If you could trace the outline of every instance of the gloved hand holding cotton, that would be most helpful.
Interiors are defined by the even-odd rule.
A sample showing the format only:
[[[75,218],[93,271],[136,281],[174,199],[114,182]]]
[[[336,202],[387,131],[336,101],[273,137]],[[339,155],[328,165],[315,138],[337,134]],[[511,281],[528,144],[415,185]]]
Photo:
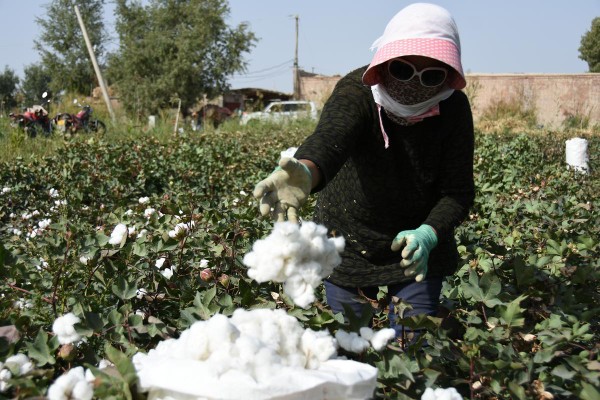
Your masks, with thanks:
[[[165,340],[147,354],[139,353],[132,357],[142,389],[149,392],[149,398],[156,399],[176,398],[181,399],[203,398],[208,399],[288,399],[305,398],[318,399],[329,398],[360,399],[369,398],[375,389],[377,369],[369,365],[349,360],[333,359],[336,355],[336,341],[326,330],[318,332],[303,328],[297,320],[282,310],[258,309],[248,311],[238,308],[230,318],[219,314],[206,321],[197,321],[178,338]]]
[[[275,223],[272,233],[264,239],[255,242],[251,251],[244,256],[243,263],[249,267],[248,276],[259,283],[270,281],[284,283],[284,293],[289,296],[296,305],[305,308],[315,300],[314,291],[341,261],[340,253],[344,250],[345,242],[343,237],[327,238],[327,228],[310,221],[304,223],[300,226],[292,222],[281,222]]]

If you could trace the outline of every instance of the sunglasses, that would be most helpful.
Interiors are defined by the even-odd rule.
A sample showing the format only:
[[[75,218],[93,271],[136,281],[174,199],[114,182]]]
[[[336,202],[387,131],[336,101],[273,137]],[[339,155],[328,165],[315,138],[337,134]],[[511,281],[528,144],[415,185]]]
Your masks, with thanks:
[[[392,77],[400,81],[410,81],[415,75],[419,76],[421,84],[426,87],[435,87],[441,85],[446,80],[447,74],[447,70],[442,67],[429,67],[417,72],[417,71],[414,65],[405,60],[399,59],[394,59],[388,63],[388,71]]]

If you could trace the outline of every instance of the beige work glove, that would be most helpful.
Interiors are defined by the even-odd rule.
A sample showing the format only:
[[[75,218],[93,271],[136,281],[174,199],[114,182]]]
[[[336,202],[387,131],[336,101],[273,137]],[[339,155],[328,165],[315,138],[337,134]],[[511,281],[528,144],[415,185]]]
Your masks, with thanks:
[[[296,158],[286,158],[279,160],[279,167],[274,170],[268,177],[257,184],[253,192],[254,197],[261,199],[260,211],[263,216],[267,216],[272,212],[273,218],[278,222],[287,220],[298,223],[298,210],[306,201],[310,193],[312,184],[312,177],[310,171],[307,166],[301,163]]]

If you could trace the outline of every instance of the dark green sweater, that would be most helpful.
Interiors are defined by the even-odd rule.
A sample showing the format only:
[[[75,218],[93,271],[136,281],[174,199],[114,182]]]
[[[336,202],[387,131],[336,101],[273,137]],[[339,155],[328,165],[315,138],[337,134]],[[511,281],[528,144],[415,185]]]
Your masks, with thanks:
[[[447,276],[457,269],[458,255],[453,230],[467,215],[474,198],[473,167],[473,148],[474,144],[473,123],[469,102],[464,93],[457,91],[440,104],[440,115],[428,118],[411,126],[399,126],[384,116],[384,125],[389,138],[389,148],[385,149],[376,108],[370,88],[363,85],[361,79],[365,66],[350,73],[339,81],[325,106],[315,131],[297,150],[295,158],[312,160],[322,172],[322,182],[313,191],[318,193],[314,220],[328,228],[331,234],[345,237],[346,247],[342,255],[342,263],[329,278],[333,283],[344,286],[380,286],[409,280],[398,265],[401,260],[400,252],[392,252],[390,248],[393,239],[400,231],[417,228],[422,224],[430,225],[438,232],[438,244],[430,254],[428,276]]]

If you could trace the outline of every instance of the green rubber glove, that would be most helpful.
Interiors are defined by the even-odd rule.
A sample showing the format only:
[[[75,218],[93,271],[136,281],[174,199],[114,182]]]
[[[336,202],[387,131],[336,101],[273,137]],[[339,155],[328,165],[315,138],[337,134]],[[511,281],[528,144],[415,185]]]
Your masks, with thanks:
[[[402,259],[400,266],[405,268],[405,276],[415,276],[415,281],[420,282],[425,278],[428,268],[428,260],[430,251],[436,246],[438,241],[436,232],[431,226],[423,224],[419,228],[412,230],[401,231],[394,239],[391,246],[392,251],[402,250]]]
[[[296,158],[286,158],[279,160],[279,167],[274,170],[268,177],[257,184],[253,192],[254,197],[261,199],[260,211],[263,216],[268,216],[272,211],[274,219],[279,222],[287,220],[298,223],[298,210],[306,201],[311,191],[312,181],[311,173],[307,166],[301,163]]]

